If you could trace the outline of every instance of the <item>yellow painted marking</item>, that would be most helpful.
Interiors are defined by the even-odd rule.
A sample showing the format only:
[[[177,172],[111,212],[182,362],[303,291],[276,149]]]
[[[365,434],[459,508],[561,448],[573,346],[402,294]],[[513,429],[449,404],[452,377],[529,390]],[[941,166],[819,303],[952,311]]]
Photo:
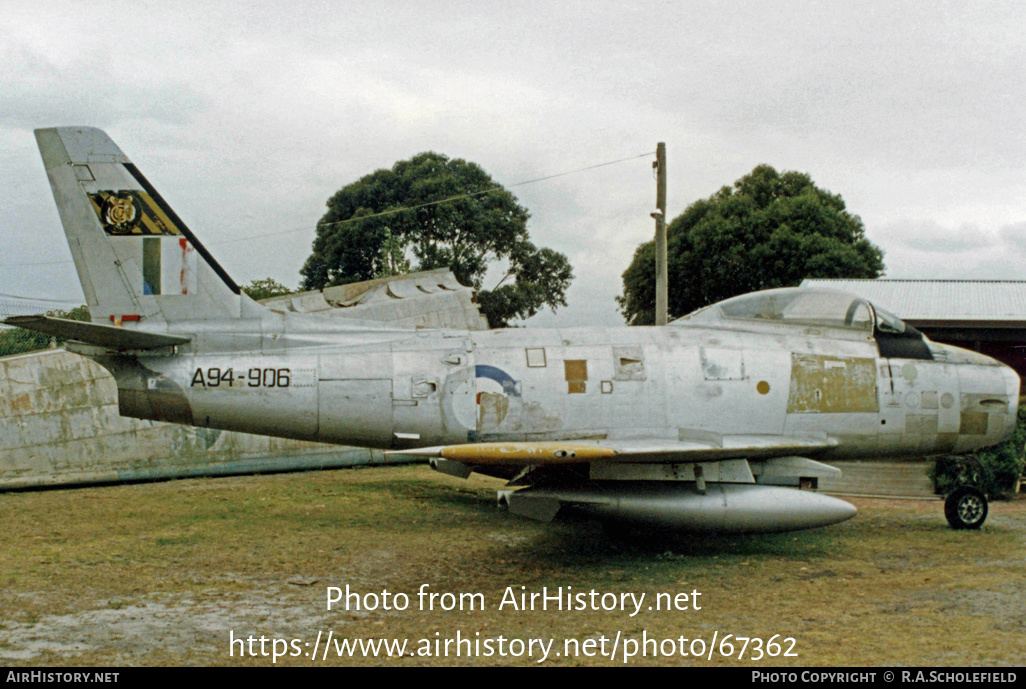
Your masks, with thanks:
[[[789,398],[787,413],[832,413],[877,412],[879,407],[876,379],[876,362],[872,359],[849,357],[839,357],[793,353]]]
[[[593,445],[574,443],[546,442],[529,443],[510,442],[506,443],[489,443],[447,446],[442,448],[441,456],[446,459],[474,464],[551,464],[583,462],[609,458],[617,455],[614,450]]]
[[[130,226],[122,230],[116,230],[113,226],[104,223],[102,207],[105,201],[117,193],[109,191],[102,191],[88,195],[91,203],[106,233],[111,236],[182,236],[181,232],[177,227],[160,208],[149,194],[140,191],[122,192],[131,194],[137,207],[139,217]]]
[[[142,221],[141,223],[147,230],[141,234],[158,235],[163,233],[161,228],[155,223],[148,213],[143,212],[142,215]]]
[[[181,231],[177,228],[171,220],[161,209],[152,197],[146,193],[139,193],[148,209],[153,215],[156,220],[163,226],[162,234],[166,234],[181,235]]]

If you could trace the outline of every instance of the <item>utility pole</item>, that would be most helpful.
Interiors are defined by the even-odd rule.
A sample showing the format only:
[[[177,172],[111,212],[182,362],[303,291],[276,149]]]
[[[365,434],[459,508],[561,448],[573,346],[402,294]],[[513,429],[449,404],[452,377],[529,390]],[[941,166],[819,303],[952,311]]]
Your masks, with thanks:
[[[657,211],[650,215],[656,220],[656,286],[655,325],[666,325],[668,317],[668,279],[667,256],[666,211],[666,154],[665,143],[661,142],[657,146],[657,158],[653,165],[657,173]]]

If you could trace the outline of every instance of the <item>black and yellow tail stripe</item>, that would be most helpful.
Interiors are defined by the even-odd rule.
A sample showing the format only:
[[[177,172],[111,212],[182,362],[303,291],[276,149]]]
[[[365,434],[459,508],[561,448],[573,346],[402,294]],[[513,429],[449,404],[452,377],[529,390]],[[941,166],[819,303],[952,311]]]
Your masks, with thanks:
[[[150,184],[134,165],[127,163],[123,166],[134,178],[143,190],[99,191],[88,196],[106,234],[113,236],[137,236],[142,237],[165,236],[185,237],[210,267],[232,292],[237,295],[241,293],[241,289],[232,279]],[[130,198],[135,211],[134,217],[116,221],[105,219],[104,204],[110,197]]]
[[[154,203],[161,211],[164,217],[169,219],[171,226],[183,235],[230,290],[237,295],[241,294],[241,289],[214,258],[205,247],[170,207],[137,168],[132,163],[126,163],[124,167],[142,187]]]
[[[182,232],[148,193],[137,191],[100,191],[94,194],[89,194],[90,201],[107,235],[122,236],[183,236]],[[109,197],[131,197],[138,215],[132,222],[119,225],[110,224],[105,220],[103,206]]]

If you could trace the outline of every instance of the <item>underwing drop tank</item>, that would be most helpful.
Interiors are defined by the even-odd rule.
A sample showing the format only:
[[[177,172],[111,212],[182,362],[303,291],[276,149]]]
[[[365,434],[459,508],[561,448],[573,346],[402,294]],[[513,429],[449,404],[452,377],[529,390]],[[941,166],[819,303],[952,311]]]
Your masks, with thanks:
[[[622,482],[598,482],[572,487],[530,487],[507,494],[504,499],[511,512],[548,521],[561,509],[608,521],[700,532],[751,533],[781,532],[827,526],[855,517],[856,508],[843,500],[809,491],[769,486],[741,484],[709,484],[703,494],[693,485],[667,484],[663,482],[626,481]]]

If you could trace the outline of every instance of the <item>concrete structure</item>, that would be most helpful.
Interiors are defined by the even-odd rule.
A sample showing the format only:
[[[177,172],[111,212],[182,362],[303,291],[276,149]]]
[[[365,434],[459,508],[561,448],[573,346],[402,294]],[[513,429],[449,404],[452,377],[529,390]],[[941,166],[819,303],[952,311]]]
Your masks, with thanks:
[[[132,419],[119,416],[114,379],[104,369],[87,359],[58,348],[29,354],[0,358],[0,489],[8,489],[250,473],[404,463],[410,459],[394,456],[384,457],[380,451],[314,443]]]
[[[1026,377],[1026,281],[981,280],[876,280],[806,279],[802,287],[826,288],[856,294],[893,313],[935,341],[975,350],[992,357],[1012,367],[1022,377]]]

